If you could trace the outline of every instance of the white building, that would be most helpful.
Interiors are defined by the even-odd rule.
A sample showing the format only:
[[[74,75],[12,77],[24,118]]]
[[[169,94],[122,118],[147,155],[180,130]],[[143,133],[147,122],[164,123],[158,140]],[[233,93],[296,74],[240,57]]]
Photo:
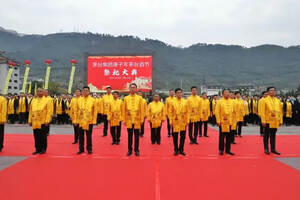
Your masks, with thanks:
[[[0,94],[2,94],[4,89],[5,81],[6,83],[6,77],[9,69],[9,65],[8,63],[12,60],[4,56],[3,55],[4,52],[2,52],[0,50]],[[11,78],[9,82],[8,91],[8,93],[19,93],[20,89],[20,76],[19,67],[17,66],[15,66]],[[17,64],[18,66],[18,63]]]

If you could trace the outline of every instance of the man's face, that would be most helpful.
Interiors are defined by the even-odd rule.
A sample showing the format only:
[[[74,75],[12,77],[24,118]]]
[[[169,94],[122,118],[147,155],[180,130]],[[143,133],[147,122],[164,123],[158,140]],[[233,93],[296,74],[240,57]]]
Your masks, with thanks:
[[[117,93],[113,93],[114,100],[115,98],[116,100],[119,96],[119,94]]]
[[[269,95],[271,96],[275,96],[276,94],[276,89],[274,88],[270,88],[268,92]]]
[[[80,90],[76,90],[75,93],[76,97],[79,97],[81,95],[81,91]]]
[[[203,99],[207,99],[207,94],[203,94],[202,97]]]
[[[90,92],[88,88],[84,88],[83,91],[83,96],[86,97],[90,95]]]
[[[42,89],[38,89],[37,92],[37,96],[39,97],[43,97],[44,92],[43,91]]]
[[[197,93],[197,89],[195,88],[194,87],[191,91],[192,95],[196,95]]]
[[[238,92],[236,95],[236,99],[237,97],[239,99],[241,96],[240,92],[239,94]]]
[[[182,98],[182,91],[180,90],[179,89],[176,93],[176,97],[178,98]]]
[[[170,92],[169,90],[169,95],[173,97],[175,92],[172,90]]]
[[[234,93],[230,93],[230,98],[233,99],[235,98],[235,94]]]
[[[154,95],[154,101],[157,101],[155,102],[159,101],[159,95]]]
[[[26,94],[22,93],[21,92],[20,97],[25,97],[25,95]]]
[[[107,88],[107,93],[110,94],[111,92],[111,88]]]
[[[223,93],[223,97],[225,98],[229,98],[230,92],[227,90],[226,89]]]
[[[137,89],[138,88],[134,85],[131,85],[130,88],[130,93],[134,93],[132,94],[136,93]]]

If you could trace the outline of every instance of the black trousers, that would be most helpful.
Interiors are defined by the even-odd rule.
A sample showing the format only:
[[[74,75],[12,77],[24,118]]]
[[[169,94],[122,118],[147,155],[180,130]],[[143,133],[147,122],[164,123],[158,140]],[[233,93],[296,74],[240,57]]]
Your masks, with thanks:
[[[151,143],[154,144],[156,143],[159,144],[161,143],[161,125],[160,127],[152,128],[152,123],[150,123],[151,131]]]
[[[107,135],[108,129],[108,124],[107,115],[103,115],[102,118],[104,123],[103,134],[105,137]]]
[[[82,151],[83,153],[84,149],[85,134],[86,132],[86,139],[87,143],[86,147],[87,151],[92,151],[92,137],[93,125],[90,124],[89,126],[89,130],[85,130],[80,127],[79,130],[79,151]]]
[[[47,149],[47,135],[45,129],[45,125],[41,125],[43,126],[39,129],[35,129],[33,130],[35,146],[36,152],[46,151]]]
[[[26,113],[20,113],[19,116],[19,123],[21,124],[25,124],[27,120],[26,119]]]
[[[189,125],[189,138],[191,142],[197,142],[197,138],[199,125],[199,122],[190,122]]]
[[[79,134],[80,128],[79,130],[79,125],[78,124],[76,125],[73,124],[74,132],[74,142],[78,142]]]
[[[170,120],[171,119],[167,118],[167,126],[168,132],[168,136],[171,136],[173,132],[173,128],[171,124],[170,125]]]
[[[67,113],[63,113],[62,117],[63,119],[63,123],[65,124],[69,124],[69,115]]]
[[[97,124],[100,124],[102,119],[102,117],[100,113],[98,113],[97,116]]]
[[[241,121],[240,120],[237,124],[237,130],[238,128],[237,133],[240,137],[242,133],[242,130],[243,122]]]
[[[269,139],[270,141],[271,151],[276,150],[276,135],[277,129],[275,128],[271,128],[270,129],[269,124],[266,124],[264,136],[264,148],[265,150],[269,150]]]
[[[135,139],[134,144],[135,142],[134,146],[134,150],[135,152],[139,151],[139,129],[135,129],[133,124],[132,127],[133,128],[127,128],[128,134],[128,151],[132,152],[133,136],[134,133],[134,141]]]
[[[50,131],[50,124],[47,125],[49,126],[45,126],[45,130],[47,137],[49,135]]]
[[[224,145],[225,147],[225,152],[230,152],[231,150],[231,144],[233,140],[233,138],[232,140],[233,135],[231,131],[227,132],[222,132],[221,130],[221,126],[219,129],[219,151],[224,152]],[[226,143],[225,141],[226,138]]]
[[[174,132],[173,135],[173,139],[174,151],[178,152],[176,151],[184,152],[184,146],[186,135],[186,131],[180,131],[180,142],[178,146],[178,137],[179,133],[178,132]]]
[[[237,130],[231,130],[232,138],[232,143],[235,142],[235,137],[237,134]]]
[[[202,136],[202,125],[204,125],[204,136],[207,136],[207,133],[208,121],[200,121],[199,124],[199,136]]]
[[[0,124],[0,150],[2,150],[4,146],[4,124]]]
[[[260,134],[261,136],[264,135],[265,129],[266,128],[262,126],[262,123],[260,118],[259,120],[260,130]]]
[[[63,115],[61,114],[57,114],[57,123],[59,124],[63,124]]]
[[[144,126],[145,122],[144,121],[141,125],[141,131],[140,136],[144,136]]]
[[[121,121],[119,126],[111,126],[110,129],[111,134],[112,138],[112,142],[115,143],[120,142],[121,130]]]

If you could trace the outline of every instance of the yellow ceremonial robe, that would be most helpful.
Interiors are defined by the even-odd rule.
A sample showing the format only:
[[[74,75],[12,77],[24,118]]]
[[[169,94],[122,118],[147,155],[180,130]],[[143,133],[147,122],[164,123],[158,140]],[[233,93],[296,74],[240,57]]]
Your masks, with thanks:
[[[56,114],[61,115],[62,115],[63,112],[62,103],[63,100],[57,100],[56,103]]]
[[[8,109],[7,110],[8,114],[15,114],[15,110],[14,105],[15,99],[9,99],[8,104]]]
[[[175,98],[175,97],[168,96],[170,97],[166,98],[166,106],[165,104],[166,108],[166,114],[169,119],[171,118],[171,110],[172,104]]]
[[[97,112],[96,107],[95,100],[93,97],[89,96],[85,97],[83,97],[78,100],[79,114],[78,120],[79,124],[80,127],[84,130],[89,130],[89,125],[91,125],[96,124],[97,120]]]
[[[261,110],[262,108],[260,115],[261,113],[261,119],[262,123],[267,124],[269,124],[270,128],[279,128],[279,125],[282,124],[282,120],[281,103],[276,97],[271,97],[269,96],[265,98],[264,102],[266,103],[262,104]]]
[[[141,124],[144,120],[144,116],[145,116],[143,105],[143,101],[142,97],[135,94],[133,95],[129,94],[131,95],[127,95],[124,99],[123,113],[123,117],[125,124],[127,128],[132,128],[134,124],[134,129],[140,129],[141,125]]]
[[[202,99],[202,101],[201,108],[202,112],[200,120],[203,122],[204,122],[208,121],[210,114],[211,116],[210,107],[210,103],[208,99]]]
[[[219,102],[216,105],[216,112],[215,114],[217,123],[220,124],[221,124],[221,131],[227,133],[231,132],[230,131],[230,126],[232,125],[234,106],[234,102],[233,100],[228,98],[228,99],[223,98],[217,101]]]
[[[107,118],[109,122],[111,127],[118,126],[120,125],[120,123],[123,119],[122,120],[123,114],[123,101],[120,99],[112,99],[114,100],[110,101],[108,108]]]
[[[107,95],[109,94],[105,94],[102,98],[102,102],[103,112],[104,115],[107,115],[108,111],[108,108],[110,103],[113,99],[113,95],[111,94]]]
[[[292,106],[291,102],[287,101],[286,104],[286,117],[288,118],[292,118]]]
[[[40,129],[43,124],[48,123],[51,121],[51,113],[49,112],[52,110],[47,107],[47,100],[43,97],[37,97],[39,98],[34,98],[31,103],[29,111],[29,117],[28,122],[32,124],[32,129]]]
[[[199,122],[201,117],[201,111],[202,113],[201,107],[202,99],[197,95],[194,96],[192,95],[187,98],[187,102],[189,117],[189,122],[193,123],[195,122]]]
[[[79,101],[81,97],[75,97],[73,98],[72,99],[70,105],[70,117],[73,124],[78,124],[79,120]]]
[[[181,99],[175,98],[175,100],[173,102],[171,110],[171,119],[173,127],[173,131],[176,132],[184,131],[186,130],[186,126],[189,122],[189,115],[187,101],[186,99],[182,98]]]
[[[0,97],[0,124],[2,124],[6,122],[7,118],[7,102],[6,98],[5,98],[1,96]]]
[[[161,127],[162,121],[166,120],[165,119],[166,113],[165,107],[163,103],[159,101],[158,102],[152,101],[148,106],[147,113],[147,117],[150,123],[152,124],[152,128],[156,128]]]
[[[244,121],[244,117],[246,114],[247,113],[246,110],[248,111],[248,103],[242,99],[241,98],[239,99],[235,99],[234,103],[235,109],[236,118],[237,122],[242,122]]]
[[[19,99],[18,112],[19,113],[26,113],[26,97],[22,97]]]

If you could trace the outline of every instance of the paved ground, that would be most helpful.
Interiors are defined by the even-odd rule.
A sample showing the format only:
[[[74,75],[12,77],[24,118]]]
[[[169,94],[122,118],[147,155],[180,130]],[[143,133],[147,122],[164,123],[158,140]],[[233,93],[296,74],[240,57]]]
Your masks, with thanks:
[[[6,124],[5,129],[5,133],[21,133],[19,134],[26,133],[24,134],[32,133],[32,131],[31,127],[27,125],[13,124]],[[50,132],[50,133],[55,134],[73,134],[73,127],[70,125],[51,125]],[[278,134],[283,135],[295,135],[300,134],[300,126],[283,126],[279,128],[278,133]],[[242,129],[242,133],[245,135],[258,135],[259,133],[259,126],[247,125],[249,126],[244,126]],[[218,127],[213,127],[211,128],[218,129]],[[163,127],[163,130],[166,130],[166,127]]]

